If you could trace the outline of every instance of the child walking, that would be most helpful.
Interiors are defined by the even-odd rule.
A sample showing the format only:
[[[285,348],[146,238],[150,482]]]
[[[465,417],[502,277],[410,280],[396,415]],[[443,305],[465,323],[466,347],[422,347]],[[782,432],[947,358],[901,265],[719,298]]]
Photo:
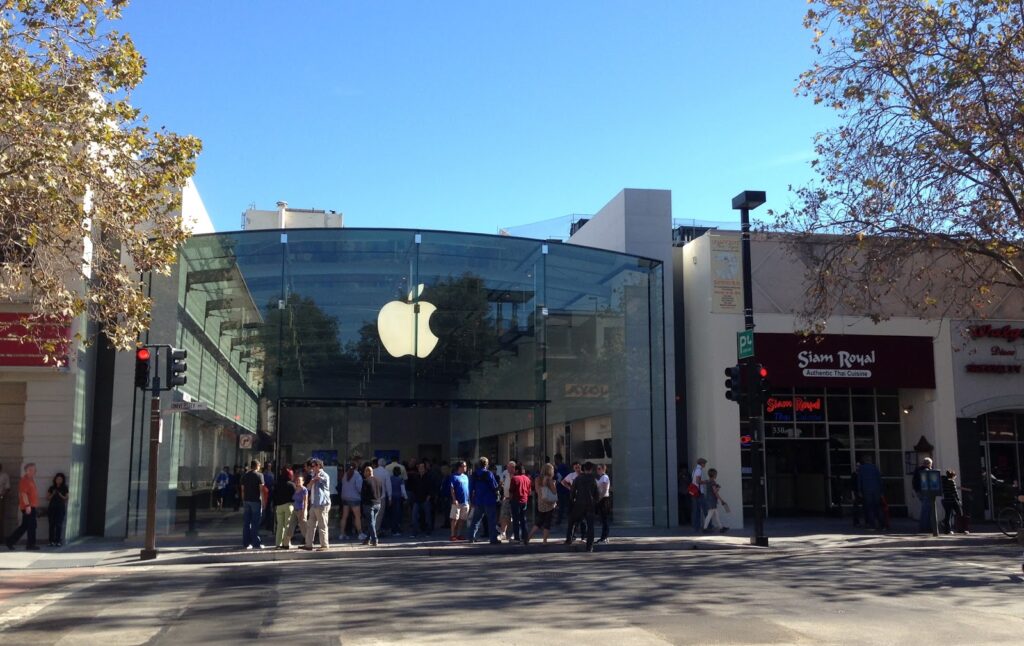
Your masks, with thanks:
[[[719,516],[719,504],[728,512],[730,510],[728,505],[722,497],[720,493],[721,487],[717,482],[717,470],[713,468],[708,470],[707,474],[708,478],[706,485],[706,507],[707,511],[704,523],[704,531],[707,533],[713,520],[716,529],[723,533],[728,532],[728,527],[724,527],[721,522]]]

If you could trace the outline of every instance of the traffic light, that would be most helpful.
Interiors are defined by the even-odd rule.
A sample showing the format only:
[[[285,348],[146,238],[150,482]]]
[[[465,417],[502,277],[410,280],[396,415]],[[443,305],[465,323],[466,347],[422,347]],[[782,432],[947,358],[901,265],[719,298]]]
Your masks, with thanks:
[[[144,390],[150,388],[150,367],[151,353],[148,348],[140,348],[136,351],[135,374],[135,386]]]
[[[728,399],[742,405],[743,388],[742,377],[742,366],[736,365],[725,369],[725,374],[728,378],[725,382],[726,391],[725,396]]]
[[[757,389],[761,403],[766,401],[770,394],[771,387],[768,378],[768,370],[766,366],[762,365],[758,365],[757,375],[758,373]]]
[[[184,374],[187,370],[187,365],[185,361],[188,354],[186,350],[172,347],[168,349],[168,357],[166,375],[166,383],[165,388],[169,389],[187,384],[187,378]]]

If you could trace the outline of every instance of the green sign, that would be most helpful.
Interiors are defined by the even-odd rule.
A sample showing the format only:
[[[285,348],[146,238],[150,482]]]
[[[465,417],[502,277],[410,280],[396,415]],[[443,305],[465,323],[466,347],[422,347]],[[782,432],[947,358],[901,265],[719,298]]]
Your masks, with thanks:
[[[737,332],[737,355],[739,360],[754,356],[754,341],[753,330],[745,330],[743,331]]]

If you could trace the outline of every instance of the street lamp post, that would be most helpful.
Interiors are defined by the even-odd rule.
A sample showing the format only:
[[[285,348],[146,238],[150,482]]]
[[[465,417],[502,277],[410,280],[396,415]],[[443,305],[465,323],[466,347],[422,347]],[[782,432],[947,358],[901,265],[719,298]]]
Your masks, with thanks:
[[[762,458],[762,453],[764,438],[764,427],[760,397],[753,383],[753,366],[757,365],[756,355],[740,360],[744,365],[745,374],[750,376],[745,381],[749,425],[752,438],[751,448],[752,479],[754,484],[753,497],[754,534],[751,538],[751,544],[768,547],[768,539],[764,531],[764,476]],[[732,199],[732,208],[741,212],[741,247],[743,286],[744,330],[754,330],[751,267],[750,232],[749,212],[766,202],[766,193],[762,191],[751,191],[747,190]]]

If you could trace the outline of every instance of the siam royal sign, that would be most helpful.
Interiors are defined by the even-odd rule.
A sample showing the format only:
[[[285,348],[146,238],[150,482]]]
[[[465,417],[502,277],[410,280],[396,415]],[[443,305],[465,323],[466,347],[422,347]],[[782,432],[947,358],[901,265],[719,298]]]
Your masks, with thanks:
[[[823,386],[869,388],[935,388],[933,340],[929,337],[853,335],[828,335],[808,338],[794,334],[765,334],[754,334],[758,362],[768,367],[770,382],[775,386]]]

